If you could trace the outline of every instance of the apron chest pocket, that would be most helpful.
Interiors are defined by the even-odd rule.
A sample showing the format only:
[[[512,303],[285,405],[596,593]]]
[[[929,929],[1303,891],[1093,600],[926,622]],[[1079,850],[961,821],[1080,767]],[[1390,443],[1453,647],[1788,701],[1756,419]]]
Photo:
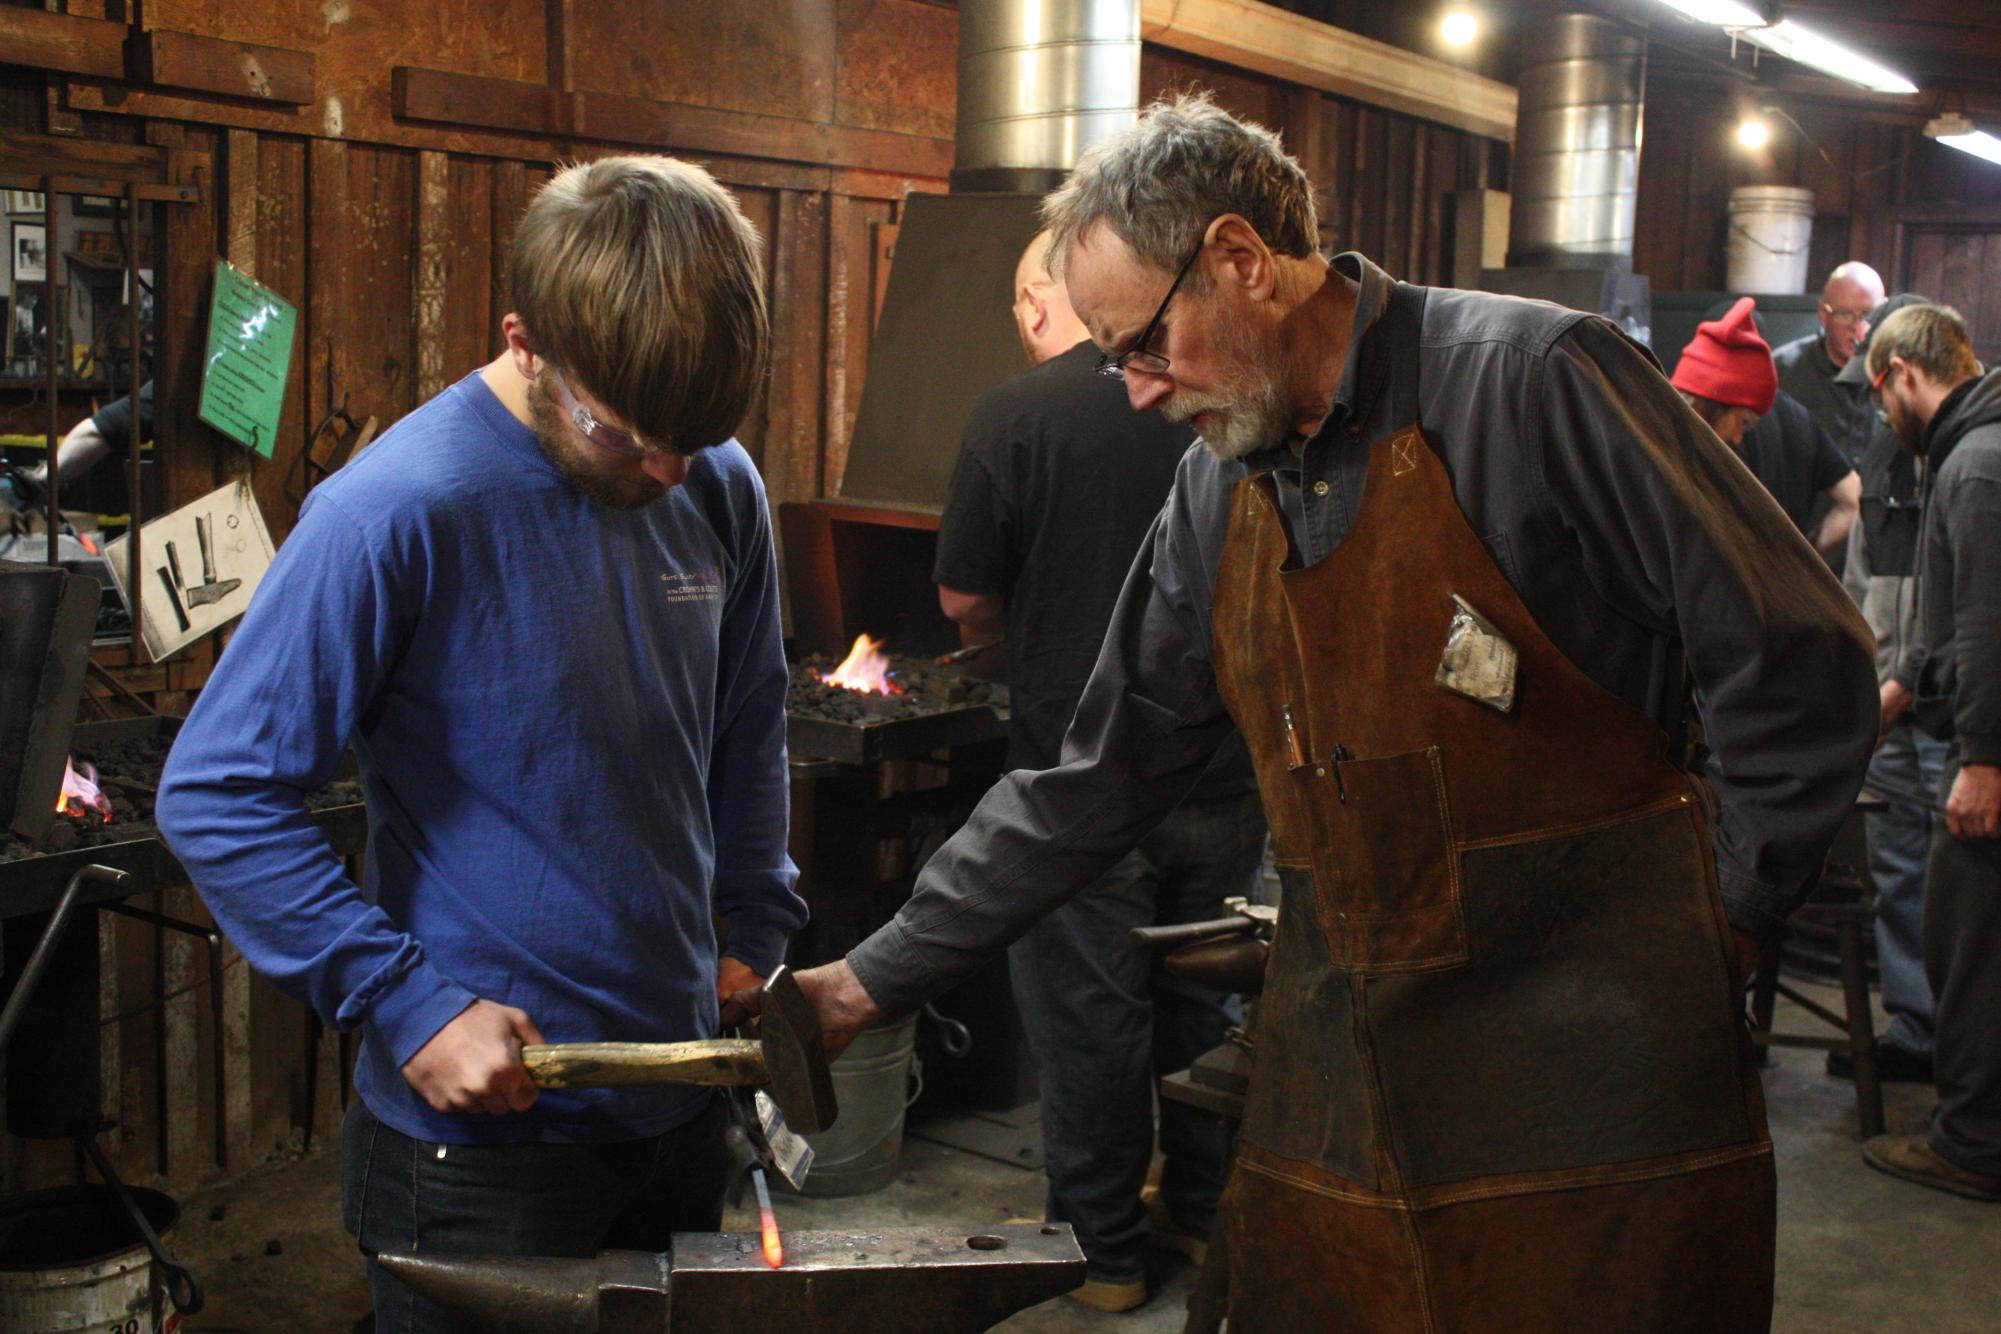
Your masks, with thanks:
[[[1361,973],[1425,972],[1464,963],[1468,958],[1459,871],[1438,747],[1375,758],[1330,760],[1294,769],[1311,830],[1312,866],[1318,912],[1335,963]]]

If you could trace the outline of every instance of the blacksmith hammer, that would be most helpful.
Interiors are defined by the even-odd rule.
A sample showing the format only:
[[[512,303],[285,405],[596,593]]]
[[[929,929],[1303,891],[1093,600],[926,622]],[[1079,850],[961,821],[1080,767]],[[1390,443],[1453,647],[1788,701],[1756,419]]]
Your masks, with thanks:
[[[552,1089],[660,1084],[723,1086],[764,1085],[792,1130],[810,1135],[833,1125],[838,1109],[819,1021],[791,971],[782,965],[764,983],[760,1036],[755,1039],[724,1038],[676,1043],[588,1043],[533,1045],[522,1048],[522,1060],[537,1088]]]

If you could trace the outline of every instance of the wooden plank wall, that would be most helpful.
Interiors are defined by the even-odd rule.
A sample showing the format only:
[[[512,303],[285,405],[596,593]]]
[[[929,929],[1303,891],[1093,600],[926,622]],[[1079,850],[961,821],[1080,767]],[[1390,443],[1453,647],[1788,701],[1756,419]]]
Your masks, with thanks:
[[[151,144],[165,151],[174,177],[202,186],[202,202],[169,210],[162,277],[161,492],[151,506],[180,505],[235,477],[247,478],[277,539],[291,531],[306,484],[304,457],[311,427],[336,406],[387,425],[497,352],[506,298],[505,258],[515,217],[555,163],[630,148],[397,120],[391,111],[388,69],[399,63],[602,91],[911,136],[951,135],[956,16],[921,0],[750,0],[729,4],[580,0],[546,7],[565,21],[550,43],[543,0],[457,0],[413,7],[385,0],[155,0],[146,13],[158,25],[314,52],[316,100],[286,109],[57,79],[84,137]],[[765,236],[775,343],[770,386],[739,434],[763,471],[773,502],[838,493],[903,197],[945,182],[879,165],[713,156],[703,157]],[[1487,184],[1506,150],[1474,137],[1173,53],[1145,51],[1143,93],[1206,86],[1228,107],[1282,131],[1320,186],[1326,245],[1365,250],[1402,278],[1442,280],[1451,254],[1445,198],[1452,190]],[[121,1123],[109,1146],[128,1178],[178,1189],[216,1175],[206,963],[197,941],[104,917],[106,1114]],[[233,1174],[296,1145],[311,1113],[319,1146],[333,1141],[339,1077],[331,1038],[308,1050],[306,1013],[255,977],[230,948],[224,973],[225,1120]],[[265,461],[218,438],[194,419],[208,286],[218,254],[299,305],[302,320],[275,454]],[[0,1136],[0,1188],[54,1184],[74,1174],[68,1148]],[[170,711],[182,711],[219,647],[204,641],[172,673],[148,668],[131,675]],[[39,132],[40,74],[0,74],[0,127]],[[190,888],[157,894],[149,906],[201,923],[210,920]],[[320,1070],[317,1108],[305,1105],[308,1069]]]
[[[1744,184],[1798,185],[1815,191],[1816,207],[1809,270],[1812,291],[1843,260],[1862,259],[1878,269],[1895,288],[1895,217],[1904,207],[2001,203],[2001,170],[1925,139],[1917,124],[1813,103],[1787,107],[1797,124],[1767,112],[1773,140],[1757,154],[1739,148],[1733,133],[1742,113],[1756,108],[1741,87],[1683,71],[1650,74],[1643,130],[1634,269],[1648,276],[1655,291],[1721,290],[1725,281],[1724,251],[1730,190]]]

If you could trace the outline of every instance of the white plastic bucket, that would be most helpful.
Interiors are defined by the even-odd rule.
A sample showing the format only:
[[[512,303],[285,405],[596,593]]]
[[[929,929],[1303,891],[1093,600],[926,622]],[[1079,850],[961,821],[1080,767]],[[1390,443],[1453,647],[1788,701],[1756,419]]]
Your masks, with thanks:
[[[814,1149],[814,1160],[800,1193],[812,1197],[834,1197],[864,1194],[887,1187],[895,1177],[906,1111],[921,1091],[921,1074],[915,1074],[914,1036],[917,1018],[914,1014],[901,1022],[867,1028],[830,1068],[840,1114],[827,1131],[805,1136]]]
[[[108,1334],[172,1334],[181,1322],[153,1277],[149,1250],[109,1189],[79,1186],[32,1191],[0,1204],[0,1329],[12,1334]],[[136,1186],[131,1191],[156,1233],[166,1237],[180,1215],[171,1196]]]
[[[1726,248],[1726,290],[1738,294],[1802,294],[1807,290],[1809,257],[1815,202],[1812,190],[1795,187],[1761,185],[1736,187],[1731,193]]]

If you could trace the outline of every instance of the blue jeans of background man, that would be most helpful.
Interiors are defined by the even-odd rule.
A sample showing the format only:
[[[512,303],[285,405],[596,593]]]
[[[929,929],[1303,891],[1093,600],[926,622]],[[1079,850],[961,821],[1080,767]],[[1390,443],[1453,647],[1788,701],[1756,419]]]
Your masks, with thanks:
[[[1893,800],[1887,808],[1864,817],[1871,877],[1878,894],[1875,935],[1883,1005],[1891,1019],[1883,1039],[1906,1051],[1929,1056],[1934,1046],[1935,1002],[1926,974],[1922,933],[1927,865],[1936,823],[1943,823],[1927,805]],[[1905,717],[1891,727],[1869,767],[1869,778],[1898,792],[1929,797],[1937,793],[1949,743],[1928,736]]]
[[[1072,1224],[1094,1279],[1123,1282],[1141,1277],[1149,1220],[1140,1199],[1154,1149],[1154,1093],[1157,1077],[1180,1070],[1223,1040],[1233,1014],[1229,997],[1167,978],[1150,951],[1129,940],[1132,927],[1204,920],[1222,916],[1224,897],[1252,894],[1266,829],[1259,798],[1254,794],[1185,802],[1098,883],[1044,919],[1009,950],[1013,989],[1038,1066],[1049,1186],[1047,1218]],[[1177,1103],[1163,1102],[1158,1136],[1165,1159],[1161,1192],[1176,1225],[1199,1236],[1210,1231],[1225,1174],[1225,1138],[1217,1120]]]
[[[606,1144],[445,1145],[412,1139],[382,1123],[358,1100],[347,1113],[342,1126],[342,1219],[369,1261],[376,1334],[476,1334],[480,1326],[458,1320],[402,1285],[372,1261],[377,1253],[462,1252],[515,1256],[590,1257],[605,1248],[665,1251],[675,1231],[716,1231],[720,1224],[730,1162],[721,1142],[727,1114],[719,1096],[690,1122],[657,1136]]]

